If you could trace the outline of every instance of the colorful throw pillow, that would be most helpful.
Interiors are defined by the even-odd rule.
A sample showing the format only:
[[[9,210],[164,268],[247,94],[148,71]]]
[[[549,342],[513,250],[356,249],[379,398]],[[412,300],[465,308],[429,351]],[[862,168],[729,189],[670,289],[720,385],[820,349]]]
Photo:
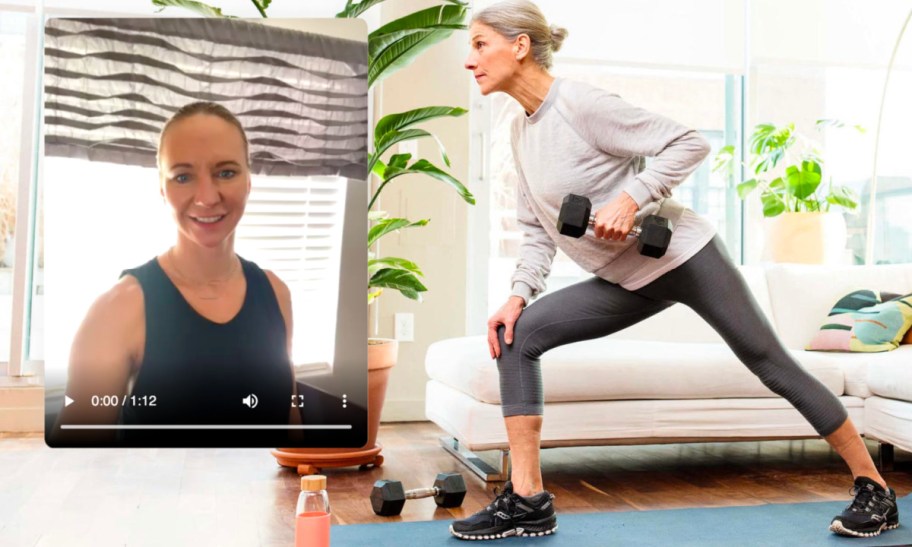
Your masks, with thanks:
[[[839,300],[829,314],[827,319],[806,349],[816,351],[873,352],[889,351],[895,349],[912,326],[912,294],[901,296],[869,290],[861,290],[848,294]]]

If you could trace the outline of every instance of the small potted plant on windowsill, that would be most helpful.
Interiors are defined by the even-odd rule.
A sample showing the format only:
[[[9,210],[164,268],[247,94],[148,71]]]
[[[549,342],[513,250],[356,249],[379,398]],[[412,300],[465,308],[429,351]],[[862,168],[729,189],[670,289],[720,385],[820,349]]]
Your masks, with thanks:
[[[754,176],[737,184],[738,195],[743,201],[755,192],[759,193],[765,219],[766,238],[764,255],[775,262],[820,263],[840,263],[843,257],[846,239],[846,226],[842,211],[830,210],[834,205],[852,213],[858,206],[858,195],[848,186],[834,186],[831,175],[824,173],[824,163],[820,146],[796,130],[794,122],[785,125],[761,124],[756,126],[750,138],[750,159],[748,164],[738,161],[734,145],[723,147],[714,158],[713,172],[726,172],[733,178],[737,175],[735,168],[740,165]],[[816,129],[848,127],[838,120],[822,119],[816,121]],[[865,129],[858,125],[850,127],[861,134]]]

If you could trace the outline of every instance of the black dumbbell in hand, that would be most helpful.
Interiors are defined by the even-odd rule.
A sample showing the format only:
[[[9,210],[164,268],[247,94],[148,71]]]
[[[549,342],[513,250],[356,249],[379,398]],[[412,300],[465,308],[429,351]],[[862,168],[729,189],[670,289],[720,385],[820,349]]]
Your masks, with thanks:
[[[657,258],[664,256],[670,242],[672,231],[668,219],[655,215],[649,215],[629,232],[628,237],[637,237],[637,244],[638,250],[642,255]],[[588,198],[572,194],[568,194],[563,200],[557,223],[557,230],[563,235],[579,238],[585,234],[588,227],[595,224],[595,217],[591,213],[592,205]]]
[[[400,514],[407,499],[413,499],[433,497],[438,507],[457,507],[461,505],[466,494],[466,487],[463,477],[456,473],[441,473],[437,476],[433,487],[404,491],[400,481],[380,480],[375,482],[370,497],[373,510],[379,516],[394,516]]]

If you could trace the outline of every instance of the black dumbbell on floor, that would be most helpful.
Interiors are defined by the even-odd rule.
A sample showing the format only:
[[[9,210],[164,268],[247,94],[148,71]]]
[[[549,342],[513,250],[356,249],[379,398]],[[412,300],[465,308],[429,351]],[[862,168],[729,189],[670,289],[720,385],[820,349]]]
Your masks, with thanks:
[[[400,514],[407,499],[413,499],[433,497],[438,507],[457,507],[461,505],[466,494],[466,485],[462,476],[456,473],[441,473],[437,475],[433,487],[404,491],[400,481],[380,480],[375,482],[370,497],[373,510],[379,516],[394,516]]]
[[[672,231],[668,219],[655,215],[646,216],[639,226],[635,226],[627,236],[638,237],[637,247],[641,255],[657,258],[664,256],[670,241]],[[568,194],[563,200],[557,223],[557,230],[563,235],[578,238],[583,236],[589,226],[594,224],[596,218],[591,213],[592,205],[588,198],[572,194]]]

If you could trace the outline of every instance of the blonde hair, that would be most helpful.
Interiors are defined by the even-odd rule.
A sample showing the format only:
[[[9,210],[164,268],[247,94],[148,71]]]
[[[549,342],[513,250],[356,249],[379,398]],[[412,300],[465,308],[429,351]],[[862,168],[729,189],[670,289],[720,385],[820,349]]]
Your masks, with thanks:
[[[568,34],[567,29],[549,24],[538,6],[527,0],[506,0],[492,5],[475,14],[472,19],[473,23],[477,22],[490,27],[499,34],[512,41],[522,34],[528,35],[531,42],[531,50],[534,61],[540,66],[548,70],[552,65],[552,54],[558,51]]]
[[[242,138],[244,145],[244,158],[248,168],[250,164],[249,155],[249,145],[246,133],[237,117],[226,108],[216,103],[208,102],[194,102],[181,107],[164,125],[160,133],[157,152],[157,163],[160,163],[160,155],[165,135],[168,129],[175,123],[183,119],[199,114],[212,115],[220,118],[237,128]]]

